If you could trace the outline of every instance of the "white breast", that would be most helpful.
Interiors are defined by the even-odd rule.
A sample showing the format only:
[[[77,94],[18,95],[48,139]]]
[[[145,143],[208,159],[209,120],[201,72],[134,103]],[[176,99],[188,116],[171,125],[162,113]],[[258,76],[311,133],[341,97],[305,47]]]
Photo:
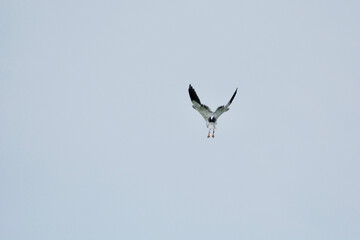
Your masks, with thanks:
[[[207,127],[210,129],[216,129],[216,123],[214,122],[207,122]]]

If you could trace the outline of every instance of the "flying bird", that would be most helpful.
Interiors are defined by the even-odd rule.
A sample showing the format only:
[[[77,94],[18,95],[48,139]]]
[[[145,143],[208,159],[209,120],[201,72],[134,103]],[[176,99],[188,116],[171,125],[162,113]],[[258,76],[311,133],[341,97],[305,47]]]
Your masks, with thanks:
[[[228,103],[224,106],[219,106],[216,110],[215,112],[212,112],[209,107],[201,103],[201,102],[194,89],[190,84],[188,89],[191,101],[193,105],[192,107],[196,110],[202,115],[206,122],[206,125],[209,130],[207,138],[208,137],[209,139],[211,130],[214,132],[212,132],[212,136],[214,139],[214,134],[217,122],[217,119],[225,112],[229,110],[229,106],[230,106],[237,93],[237,88],[236,90]]]

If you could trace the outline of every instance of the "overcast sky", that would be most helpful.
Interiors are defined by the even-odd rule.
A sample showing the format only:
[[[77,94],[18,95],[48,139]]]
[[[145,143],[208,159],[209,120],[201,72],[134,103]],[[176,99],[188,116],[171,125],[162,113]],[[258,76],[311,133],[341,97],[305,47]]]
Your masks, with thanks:
[[[0,238],[9,240],[26,239],[48,240],[135,239],[249,239],[298,240],[311,239],[338,240],[360,240],[360,28],[360,1],[324,1],[320,0],[282,1],[207,1],[203,0],[165,1],[39,1],[1,0],[0,8]],[[187,90],[189,83],[195,88],[202,102],[214,110],[228,101],[238,86],[238,93],[229,111],[220,117],[215,138],[208,139],[205,121],[191,106]]]

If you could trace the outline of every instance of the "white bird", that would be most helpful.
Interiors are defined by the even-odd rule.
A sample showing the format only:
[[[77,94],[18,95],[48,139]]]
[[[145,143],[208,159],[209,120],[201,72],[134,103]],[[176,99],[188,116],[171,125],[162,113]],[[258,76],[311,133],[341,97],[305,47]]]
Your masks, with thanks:
[[[208,139],[210,136],[210,131],[213,130],[212,136],[214,139],[214,134],[217,122],[217,119],[225,112],[229,110],[229,106],[230,106],[237,92],[237,88],[236,90],[228,103],[224,106],[219,106],[216,110],[215,112],[212,112],[209,107],[201,103],[201,102],[194,89],[190,84],[188,89],[191,101],[194,105],[192,107],[196,110],[202,115],[206,122],[206,125],[209,130],[208,135]]]

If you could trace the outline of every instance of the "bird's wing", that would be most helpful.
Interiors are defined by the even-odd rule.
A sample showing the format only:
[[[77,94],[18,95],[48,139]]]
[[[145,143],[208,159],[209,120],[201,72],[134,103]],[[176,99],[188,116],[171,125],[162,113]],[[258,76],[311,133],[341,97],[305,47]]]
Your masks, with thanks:
[[[230,106],[237,93],[237,88],[236,90],[228,103],[224,106],[222,106],[218,107],[214,113],[214,116],[216,119],[225,112],[229,110],[229,106]]]
[[[190,98],[193,104],[193,108],[197,110],[203,117],[206,120],[204,121],[208,121],[209,117],[211,117],[213,114],[209,107],[201,103],[201,102],[194,89],[190,84],[188,89]]]

